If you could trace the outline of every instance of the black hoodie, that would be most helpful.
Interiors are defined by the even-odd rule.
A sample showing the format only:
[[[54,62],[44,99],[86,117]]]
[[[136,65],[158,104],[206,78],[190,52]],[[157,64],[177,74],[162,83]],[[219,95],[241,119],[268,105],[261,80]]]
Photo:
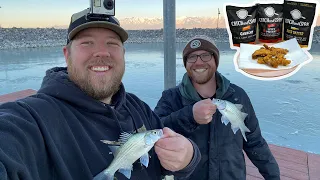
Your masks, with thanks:
[[[158,118],[147,105],[132,94],[126,93],[122,83],[118,92],[113,96],[111,105],[105,104],[90,97],[79,88],[73,82],[69,80],[66,68],[54,68],[47,71],[40,89],[37,94],[17,101],[3,104],[0,107],[0,180],[5,180],[9,179],[16,180],[20,179],[27,180],[61,179],[66,180],[79,179],[91,179],[107,167],[113,159],[112,155],[108,146],[99,140],[117,141],[121,132],[127,132],[132,133],[146,130],[162,128],[163,126]],[[134,163],[131,179],[161,179],[161,175],[169,173],[162,168],[158,159],[153,149],[148,153],[151,156],[148,168],[146,168],[138,162]],[[195,146],[195,152],[192,162],[184,169],[173,174],[176,176],[187,176],[191,174],[199,160],[199,149]],[[116,171],[117,180],[126,179],[122,174]]]

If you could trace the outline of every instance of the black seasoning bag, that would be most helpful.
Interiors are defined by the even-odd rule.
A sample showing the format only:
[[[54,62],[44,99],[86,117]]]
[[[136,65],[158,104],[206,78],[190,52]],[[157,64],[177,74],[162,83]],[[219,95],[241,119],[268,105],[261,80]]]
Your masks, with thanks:
[[[307,3],[303,2],[289,1],[285,0],[284,3],[284,40],[288,40],[292,38],[296,38],[301,47],[308,47],[308,46],[310,39],[310,34],[312,23],[313,23],[316,9],[316,4],[314,3]]]
[[[259,41],[265,43],[274,43],[282,40],[283,18],[283,4],[259,4],[258,7],[258,17],[259,37]]]
[[[257,5],[256,5],[249,7],[242,7],[232,6],[228,5],[230,6],[226,6],[226,11],[228,19],[229,29],[232,35],[232,39],[234,47],[235,46],[240,46],[240,43],[247,43],[254,44],[256,40],[256,30],[257,22],[256,18],[257,12]]]

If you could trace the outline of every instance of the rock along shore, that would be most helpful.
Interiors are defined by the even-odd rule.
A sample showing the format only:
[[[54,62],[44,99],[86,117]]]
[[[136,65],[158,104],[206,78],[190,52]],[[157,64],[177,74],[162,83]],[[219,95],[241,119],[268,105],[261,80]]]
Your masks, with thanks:
[[[44,28],[0,28],[0,49],[26,48],[49,47],[58,46],[62,46],[66,44],[67,31],[66,29]],[[192,29],[177,29],[176,34],[176,42],[187,42],[192,36],[203,34],[213,38],[217,42],[229,42],[229,37],[226,28],[212,29],[207,29],[196,28]],[[163,42],[163,32],[162,28],[157,30],[128,30],[129,35],[129,39],[125,43],[156,43]],[[320,43],[320,26],[317,26],[314,31],[313,39],[313,43]]]

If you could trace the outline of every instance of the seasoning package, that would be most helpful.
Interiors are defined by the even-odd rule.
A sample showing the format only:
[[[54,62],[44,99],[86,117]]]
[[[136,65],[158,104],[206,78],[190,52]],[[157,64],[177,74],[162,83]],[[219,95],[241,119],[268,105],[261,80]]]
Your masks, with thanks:
[[[227,7],[226,5],[226,10],[228,21],[230,34],[232,34],[232,37],[233,45],[239,47],[241,42],[242,43],[247,43],[254,44],[256,40],[256,31],[257,21],[256,17],[257,13],[257,5],[252,6],[248,7],[241,7],[228,5]]]
[[[284,3],[284,40],[288,40],[294,38],[296,38],[301,47],[308,47],[309,41],[313,40],[309,37],[311,36],[312,38],[312,34],[310,34],[315,15],[316,8],[316,4],[314,3],[298,2],[285,0]]]
[[[283,20],[283,4],[259,4],[258,7],[258,26],[259,34],[258,32],[259,37],[259,41],[265,43],[275,43],[282,40]]]

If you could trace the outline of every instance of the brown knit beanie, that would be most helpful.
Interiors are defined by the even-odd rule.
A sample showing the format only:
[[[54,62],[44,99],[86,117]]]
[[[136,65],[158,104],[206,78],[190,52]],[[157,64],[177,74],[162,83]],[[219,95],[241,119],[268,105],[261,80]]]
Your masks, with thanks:
[[[187,56],[191,53],[198,50],[204,50],[213,53],[215,59],[216,67],[218,67],[220,55],[219,56],[219,51],[217,47],[212,39],[204,35],[199,35],[201,36],[196,36],[191,39],[186,45],[183,51],[183,58],[184,66],[186,66],[186,64]]]

